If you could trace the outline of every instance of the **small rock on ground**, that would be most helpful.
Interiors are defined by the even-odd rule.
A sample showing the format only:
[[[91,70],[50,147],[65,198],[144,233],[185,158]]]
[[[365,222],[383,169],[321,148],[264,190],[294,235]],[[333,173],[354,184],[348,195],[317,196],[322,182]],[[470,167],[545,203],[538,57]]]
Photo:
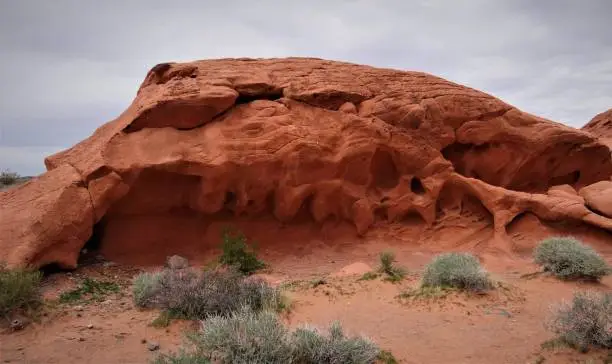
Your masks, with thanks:
[[[188,267],[188,261],[186,258],[176,255],[174,255],[167,258],[166,265],[168,267],[171,269],[183,269]]]
[[[155,351],[159,349],[160,347],[159,343],[155,342],[149,342],[147,345],[147,349],[150,351]]]

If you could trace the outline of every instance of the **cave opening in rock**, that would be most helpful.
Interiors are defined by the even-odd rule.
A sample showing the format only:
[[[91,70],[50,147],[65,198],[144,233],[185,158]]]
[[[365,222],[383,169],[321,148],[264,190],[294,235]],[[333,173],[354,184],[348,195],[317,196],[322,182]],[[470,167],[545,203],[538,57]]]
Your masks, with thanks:
[[[95,224],[94,224],[91,237],[87,241],[81,250],[78,260],[78,266],[86,265],[97,262],[99,256],[99,252],[102,246],[103,239],[105,228],[105,222],[103,218],[102,220]]]
[[[397,170],[396,166],[390,153],[381,149],[377,149],[371,160],[370,169],[372,176],[374,185],[379,188],[384,189],[393,189],[399,182],[399,173]]]
[[[418,177],[413,177],[410,183],[410,187],[412,192],[418,195],[424,195],[426,191],[421,181]]]
[[[385,206],[377,206],[374,211],[375,221],[380,221],[387,222],[388,220],[388,208]]]
[[[490,212],[479,199],[468,191],[466,191],[464,187],[447,183],[443,187],[436,203],[436,219],[439,221],[450,218],[461,220],[465,223],[474,224],[478,226],[493,226],[494,221],[493,216]]]
[[[301,223],[310,222],[314,221],[311,208],[314,198],[315,197],[311,194],[304,198],[298,210],[295,215],[291,220],[292,223]]]
[[[104,228],[104,222],[100,221],[93,226],[92,232],[91,236],[85,244],[82,249],[88,251],[96,251],[100,249],[103,238]]]
[[[66,270],[59,266],[60,265],[56,263],[52,263],[43,266],[39,268],[40,273],[45,277],[58,273],[60,273],[66,271]]]
[[[581,175],[579,170],[577,170],[570,173],[564,175],[552,177],[550,181],[548,187],[567,184],[572,186],[575,187],[579,180]]]
[[[283,92],[282,88],[277,90],[270,90],[258,93],[253,93],[241,92],[236,100],[235,104],[238,105],[242,104],[246,104],[256,100],[267,100],[274,101],[279,99],[283,97]]]
[[[225,195],[224,204],[224,209],[232,212],[235,210],[236,200],[236,196],[233,192],[229,191],[227,191]]]
[[[422,215],[419,212],[412,210],[401,216],[400,220],[403,225],[418,226],[425,226],[426,222]]]
[[[528,212],[521,212],[512,218],[512,219],[507,225],[506,223],[505,229],[507,234],[511,235],[515,232],[516,228],[517,225],[521,223],[521,219],[522,220],[531,214]]]

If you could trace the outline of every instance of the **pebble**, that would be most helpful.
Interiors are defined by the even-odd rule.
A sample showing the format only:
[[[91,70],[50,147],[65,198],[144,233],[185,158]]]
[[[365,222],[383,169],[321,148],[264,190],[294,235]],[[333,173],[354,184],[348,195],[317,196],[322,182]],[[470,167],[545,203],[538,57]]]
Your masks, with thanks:
[[[12,320],[10,324],[11,329],[15,331],[23,329],[24,325],[24,324],[21,320],[17,319],[13,320]]]
[[[147,349],[150,351],[155,351],[159,349],[160,347],[159,343],[155,342],[149,342],[147,345]]]
[[[90,324],[87,325],[88,330],[89,329],[93,329],[94,327],[94,325],[90,323]]]
[[[83,307],[79,305],[77,306],[76,306],[73,308],[77,311],[83,311]]]
[[[144,344],[148,341],[147,340],[143,338],[142,340],[141,338],[141,343]]]
[[[78,341],[82,342],[86,340],[84,339],[86,338],[80,337],[79,336]]]

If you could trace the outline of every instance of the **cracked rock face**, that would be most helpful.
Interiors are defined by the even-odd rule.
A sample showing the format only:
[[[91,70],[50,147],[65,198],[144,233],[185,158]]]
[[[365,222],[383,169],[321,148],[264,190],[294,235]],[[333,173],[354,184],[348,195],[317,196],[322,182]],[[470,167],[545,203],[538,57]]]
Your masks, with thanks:
[[[52,263],[74,268],[79,251],[92,234],[95,225],[104,227],[104,240],[138,239],[137,231],[159,226],[177,227],[166,221],[197,216],[205,218],[230,213],[239,216],[271,215],[283,222],[292,222],[303,211],[318,224],[330,219],[352,222],[357,232],[364,235],[375,221],[401,221],[405,216],[418,214],[426,225],[444,227],[444,216],[465,209],[474,201],[490,214],[495,237],[504,237],[506,226],[518,215],[528,212],[544,220],[578,220],[611,231],[612,220],[585,205],[584,199],[576,191],[594,183],[611,179],[612,165],[609,149],[591,134],[527,114],[489,95],[424,73],[398,71],[316,59],[291,58],[262,60],[242,59],[209,60],[182,64],[159,64],[149,72],[131,106],[118,118],[100,127],[92,136],[78,144],[45,160],[48,172],[18,188],[0,193],[0,261],[7,261],[10,266],[40,266]],[[513,250],[510,242],[504,249]]]

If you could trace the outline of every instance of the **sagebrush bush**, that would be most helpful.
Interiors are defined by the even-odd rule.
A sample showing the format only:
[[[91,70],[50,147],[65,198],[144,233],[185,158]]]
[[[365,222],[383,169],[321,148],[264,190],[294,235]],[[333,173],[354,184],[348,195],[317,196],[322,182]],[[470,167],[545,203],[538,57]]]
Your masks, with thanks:
[[[612,293],[579,292],[574,294],[573,298],[571,302],[565,302],[555,309],[552,317],[547,324],[548,328],[555,333],[566,343],[582,350],[586,350],[590,345],[605,348],[612,348]]]
[[[340,324],[336,321],[330,328],[328,336],[324,335],[314,328],[298,328],[292,335],[292,340],[294,355],[294,361],[297,363],[309,364],[328,363],[375,363],[380,353],[379,348],[371,341],[362,337],[346,337]]]
[[[487,274],[481,266],[478,260],[472,255],[468,253],[445,253],[435,257],[426,267],[423,275],[422,284],[423,287],[451,287],[465,290],[476,291],[483,291],[491,288],[492,286]]]
[[[536,248],[534,252],[534,259],[537,264],[542,265],[545,271],[549,271],[556,276],[563,279],[575,279],[580,278],[594,280],[598,280],[605,275],[610,274],[611,270],[605,261],[595,250],[576,239],[571,237],[554,237],[543,240]]]
[[[226,229],[222,235],[222,254],[220,258],[220,263],[226,265],[234,267],[244,274],[250,274],[265,267],[265,263],[259,260],[253,250],[253,248],[248,245],[246,236],[242,232]]]
[[[227,315],[244,306],[256,311],[267,308],[276,309],[285,303],[279,290],[272,287],[261,279],[251,277],[247,278],[233,270],[220,270],[198,271],[191,269],[165,269],[152,277],[138,277],[134,280],[135,304],[140,302],[147,306],[160,308],[167,311],[175,317],[182,317],[190,319],[201,319],[211,315]]]
[[[298,329],[292,333],[283,325],[274,313],[267,311],[255,313],[247,309],[242,309],[229,316],[213,316],[203,320],[201,330],[188,336],[188,341],[191,351],[184,351],[168,356],[157,363],[181,363],[180,359],[188,357],[197,362],[194,358],[203,363],[207,360],[217,363],[229,363],[304,364],[347,363],[364,364],[375,363],[380,351],[377,346],[368,340],[360,337],[345,337],[340,324],[334,324],[327,336],[314,329],[308,328]]]
[[[213,316],[205,320],[200,331],[190,337],[192,344],[196,347],[199,354],[215,362],[228,363],[292,363],[292,350],[288,335],[288,331],[273,312],[265,311],[256,314],[247,309],[242,309],[227,317],[219,316]]]
[[[40,272],[21,269],[8,269],[2,264],[0,264],[0,317],[5,317],[15,310],[20,309],[30,309],[40,304],[41,300],[39,289],[42,276]]]
[[[132,291],[133,295],[133,299],[136,306],[141,307],[148,307],[153,304],[153,300],[158,291],[159,285],[160,273],[146,273],[146,272],[136,276],[133,281]]]
[[[395,253],[388,251],[386,252],[382,252],[379,257],[380,263],[378,270],[379,273],[383,273],[387,275],[386,279],[390,281],[395,282],[402,280],[406,274],[406,270],[403,268],[395,265]]]

